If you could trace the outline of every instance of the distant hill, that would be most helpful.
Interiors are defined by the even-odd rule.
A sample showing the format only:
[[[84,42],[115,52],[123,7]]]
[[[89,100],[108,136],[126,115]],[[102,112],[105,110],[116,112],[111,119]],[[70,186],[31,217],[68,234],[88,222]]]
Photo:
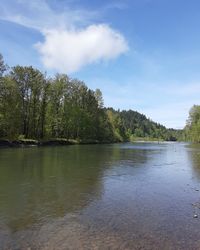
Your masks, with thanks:
[[[107,111],[112,112],[116,115],[120,117],[122,129],[121,127],[121,130],[123,134],[123,130],[127,138],[156,138],[168,141],[176,141],[181,139],[182,134],[182,130],[170,129],[168,129],[164,126],[149,119],[143,114],[140,113],[136,111],[131,110],[125,111],[127,110],[117,111],[112,108],[107,108]]]

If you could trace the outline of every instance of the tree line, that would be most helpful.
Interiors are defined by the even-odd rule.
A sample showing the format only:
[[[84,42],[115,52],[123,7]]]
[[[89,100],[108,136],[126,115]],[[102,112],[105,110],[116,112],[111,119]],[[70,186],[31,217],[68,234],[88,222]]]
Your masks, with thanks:
[[[95,140],[101,142],[127,141],[138,137],[159,138],[165,140],[177,140],[180,133],[176,130],[168,129],[163,126],[152,121],[145,116],[135,111],[117,111],[111,108],[105,108],[101,91],[97,88],[95,91],[88,88],[85,83],[77,79],[73,79],[65,74],[57,74],[53,77],[48,77],[40,71],[30,66],[17,66],[10,68],[4,63],[3,57],[0,53],[0,138],[6,138],[12,140],[22,138],[41,139],[56,138],[60,138],[82,140]]]
[[[186,123],[186,125],[184,129],[184,136],[185,140],[197,143],[200,143],[200,105],[194,105],[190,110],[188,119]]]

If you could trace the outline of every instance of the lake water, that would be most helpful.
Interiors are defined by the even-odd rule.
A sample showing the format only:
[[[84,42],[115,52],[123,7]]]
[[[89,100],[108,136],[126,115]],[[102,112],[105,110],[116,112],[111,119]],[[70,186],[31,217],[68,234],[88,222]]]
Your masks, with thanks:
[[[200,146],[181,143],[127,143],[125,144],[101,145],[80,145],[74,146],[7,149],[0,149],[0,249],[100,249],[104,250],[109,249],[200,249]]]

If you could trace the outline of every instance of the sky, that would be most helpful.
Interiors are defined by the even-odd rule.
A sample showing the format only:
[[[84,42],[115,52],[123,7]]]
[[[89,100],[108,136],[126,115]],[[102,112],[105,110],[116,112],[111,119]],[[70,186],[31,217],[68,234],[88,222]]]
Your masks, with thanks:
[[[92,0],[0,0],[0,52],[4,56],[4,60],[9,66],[20,65],[32,65],[51,76],[58,72],[84,81],[88,87],[93,89],[100,88],[103,94],[105,106],[121,110],[130,109],[138,111],[155,121],[171,128],[184,128],[190,108],[195,104],[200,104],[200,0],[194,0]]]

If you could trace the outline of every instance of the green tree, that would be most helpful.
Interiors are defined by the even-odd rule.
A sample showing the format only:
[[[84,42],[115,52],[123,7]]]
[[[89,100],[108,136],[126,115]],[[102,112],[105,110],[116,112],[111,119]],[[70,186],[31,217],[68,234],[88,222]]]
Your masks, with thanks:
[[[100,89],[96,89],[94,93],[94,95],[96,99],[98,104],[98,108],[102,109],[104,105],[104,103],[102,93]]]
[[[20,112],[22,123],[22,133],[26,138],[30,137],[31,138],[38,138],[40,133],[39,129],[41,116],[40,118],[41,102],[43,89],[45,82],[43,74],[38,70],[31,67],[27,67],[17,66],[12,68],[12,70],[10,74],[12,79],[16,84],[18,88],[20,95]]]
[[[187,134],[187,135],[191,141],[196,142],[200,142],[200,105],[194,105],[190,110],[189,115],[189,119],[188,117],[187,124],[185,130]]]
[[[0,77],[2,77],[7,68],[6,64],[5,66],[4,60],[2,54],[0,54]]]
[[[6,76],[5,72],[7,68],[4,62],[2,55],[0,53],[0,137],[11,138],[17,138],[20,134],[27,138],[62,138],[84,140],[95,140],[111,142],[112,141],[122,141],[131,140],[134,136],[141,137],[145,137],[158,138],[166,140],[175,140],[180,137],[181,132],[177,130],[168,129],[163,126],[152,121],[144,115],[132,110],[126,111],[121,111],[110,108],[104,108],[104,103],[101,91],[97,89],[94,91],[88,88],[85,83],[77,79],[70,79],[66,74],[58,74],[54,77],[48,78],[37,69],[31,67],[14,66]],[[189,135],[194,140],[200,141],[199,137],[199,116],[200,118],[199,106],[194,106],[190,113],[187,127],[185,135]]]
[[[20,112],[20,96],[16,83],[8,76],[7,76],[3,78],[3,79],[0,83],[0,137],[4,137],[10,139],[17,138],[21,131],[20,130],[21,121]]]

